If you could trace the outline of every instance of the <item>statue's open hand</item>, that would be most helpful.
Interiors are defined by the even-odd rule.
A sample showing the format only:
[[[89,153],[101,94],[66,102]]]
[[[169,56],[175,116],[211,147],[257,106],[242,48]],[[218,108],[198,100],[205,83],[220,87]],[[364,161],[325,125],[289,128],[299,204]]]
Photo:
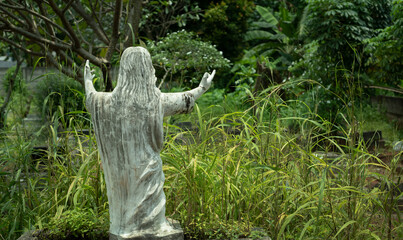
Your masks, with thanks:
[[[89,60],[87,60],[85,65],[84,74],[84,81],[91,81],[91,83],[95,75],[93,74],[93,70],[91,70],[89,62]]]
[[[208,90],[210,87],[216,71],[214,69],[213,72],[210,74],[206,72],[203,77],[199,86],[204,89],[204,91]]]

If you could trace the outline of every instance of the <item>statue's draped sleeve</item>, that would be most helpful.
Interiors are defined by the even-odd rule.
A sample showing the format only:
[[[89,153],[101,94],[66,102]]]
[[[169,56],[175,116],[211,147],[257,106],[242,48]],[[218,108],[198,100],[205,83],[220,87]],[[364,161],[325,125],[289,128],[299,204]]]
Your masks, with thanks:
[[[194,95],[191,92],[187,91],[189,92],[171,93],[162,93],[162,105],[164,116],[168,116],[176,114],[189,113],[193,110],[195,99]]]
[[[163,190],[164,176],[162,170],[162,164],[159,154],[163,144],[161,101],[158,96],[154,101],[142,106],[130,100],[130,94],[125,98],[117,93],[89,92],[86,101],[86,105],[91,115],[104,172],[110,209],[110,233],[117,235],[130,235],[140,231],[151,231],[165,224],[165,197]]]

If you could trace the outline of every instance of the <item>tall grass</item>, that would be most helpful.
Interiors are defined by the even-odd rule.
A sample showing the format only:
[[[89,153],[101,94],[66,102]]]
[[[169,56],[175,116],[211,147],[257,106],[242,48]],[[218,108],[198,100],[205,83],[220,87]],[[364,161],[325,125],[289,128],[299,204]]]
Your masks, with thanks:
[[[365,143],[357,137],[357,122],[353,117],[349,118],[340,113],[345,121],[343,125],[334,125],[311,111],[306,117],[284,117],[273,109],[287,108],[288,104],[278,100],[271,96],[271,100],[263,99],[255,108],[259,114],[253,114],[249,111],[226,114],[216,117],[204,117],[200,109],[196,108],[200,132],[193,134],[195,145],[178,145],[176,139],[182,135],[173,135],[168,141],[162,155],[165,164],[168,209],[172,216],[180,219],[188,234],[197,239],[227,237],[231,238],[249,234],[255,227],[263,228],[274,239],[357,239],[362,238],[387,239],[403,237],[398,200],[402,195],[396,191],[389,190],[396,188],[396,165],[401,159],[401,153],[396,153],[389,165],[381,161],[378,155],[367,150]],[[292,121],[298,126],[298,134],[290,134],[286,124]],[[241,129],[240,135],[233,135],[228,130],[230,124]],[[378,179],[382,184],[376,188],[370,187],[372,178]],[[338,151],[337,158],[327,158],[328,153]],[[384,169],[384,174],[377,173],[378,169]]]
[[[79,208],[92,209],[95,216],[103,214],[107,209],[106,191],[99,157],[93,135],[88,136],[80,134],[76,129],[81,129],[82,119],[78,120],[71,116],[62,115],[63,111],[61,108],[53,117],[52,122],[48,127],[48,139],[46,143],[47,150],[42,153],[42,159],[34,161],[30,158],[34,152],[33,147],[34,139],[23,138],[20,133],[11,131],[2,139],[1,152],[0,178],[1,182],[0,215],[0,239],[15,239],[28,229],[43,228],[50,227],[48,223],[62,218],[65,212]],[[66,126],[72,126],[69,130],[58,132],[59,124]],[[106,218],[106,225],[110,224]]]
[[[166,142],[161,154],[166,179],[167,215],[180,221],[187,237],[195,239],[218,239],[257,236],[256,230],[265,232],[273,239],[397,239],[403,236],[398,200],[403,196],[395,191],[399,180],[398,165],[403,157],[401,152],[394,155],[390,163],[384,163],[377,153],[368,150],[365,143],[359,137],[359,121],[351,114],[338,113],[344,124],[336,125],[318,115],[303,102],[297,101],[284,102],[269,88],[261,99],[254,99],[254,106],[244,111],[211,115],[210,111],[196,107],[191,119],[199,128],[194,132],[184,132],[172,125],[165,123]],[[40,161],[32,162],[31,157],[33,142],[16,130],[9,131],[2,139],[0,151],[0,239],[15,239],[28,229],[50,228],[49,222],[57,227],[60,234],[93,238],[107,237],[108,219],[107,213],[108,207],[102,169],[93,133],[84,136],[79,129],[91,127],[89,120],[79,113],[65,114],[62,108],[54,114],[48,129],[47,150]],[[306,111],[293,115],[283,115],[284,111],[292,112],[296,105]],[[381,183],[376,188],[370,187],[374,178]],[[96,229],[103,231],[98,235],[89,235]],[[338,152],[336,156],[330,157],[330,152]]]

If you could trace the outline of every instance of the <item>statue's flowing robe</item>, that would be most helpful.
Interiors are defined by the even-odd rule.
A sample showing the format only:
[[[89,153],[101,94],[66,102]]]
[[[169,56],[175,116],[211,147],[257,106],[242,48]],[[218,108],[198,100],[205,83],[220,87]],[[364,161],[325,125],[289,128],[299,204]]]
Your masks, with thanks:
[[[152,98],[146,98],[139,102],[137,93],[128,91],[124,86],[116,89],[112,93],[94,92],[87,93],[86,105],[91,114],[98,146],[103,167],[109,204],[110,218],[110,233],[120,236],[131,236],[139,232],[152,232],[162,228],[166,225],[165,210],[165,196],[163,190],[164,177],[160,152],[163,146],[163,116],[171,115],[177,113],[186,113],[192,110],[194,103],[194,96],[188,92],[180,93],[162,93],[155,87]]]

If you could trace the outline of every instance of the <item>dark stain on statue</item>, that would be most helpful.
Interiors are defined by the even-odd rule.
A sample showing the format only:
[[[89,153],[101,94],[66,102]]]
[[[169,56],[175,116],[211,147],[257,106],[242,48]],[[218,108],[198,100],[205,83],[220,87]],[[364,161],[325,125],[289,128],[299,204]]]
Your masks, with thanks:
[[[188,113],[190,109],[191,111],[191,107],[193,106],[191,106],[193,95],[189,93],[185,93],[184,95],[183,93],[183,100],[185,103],[186,109]]]

